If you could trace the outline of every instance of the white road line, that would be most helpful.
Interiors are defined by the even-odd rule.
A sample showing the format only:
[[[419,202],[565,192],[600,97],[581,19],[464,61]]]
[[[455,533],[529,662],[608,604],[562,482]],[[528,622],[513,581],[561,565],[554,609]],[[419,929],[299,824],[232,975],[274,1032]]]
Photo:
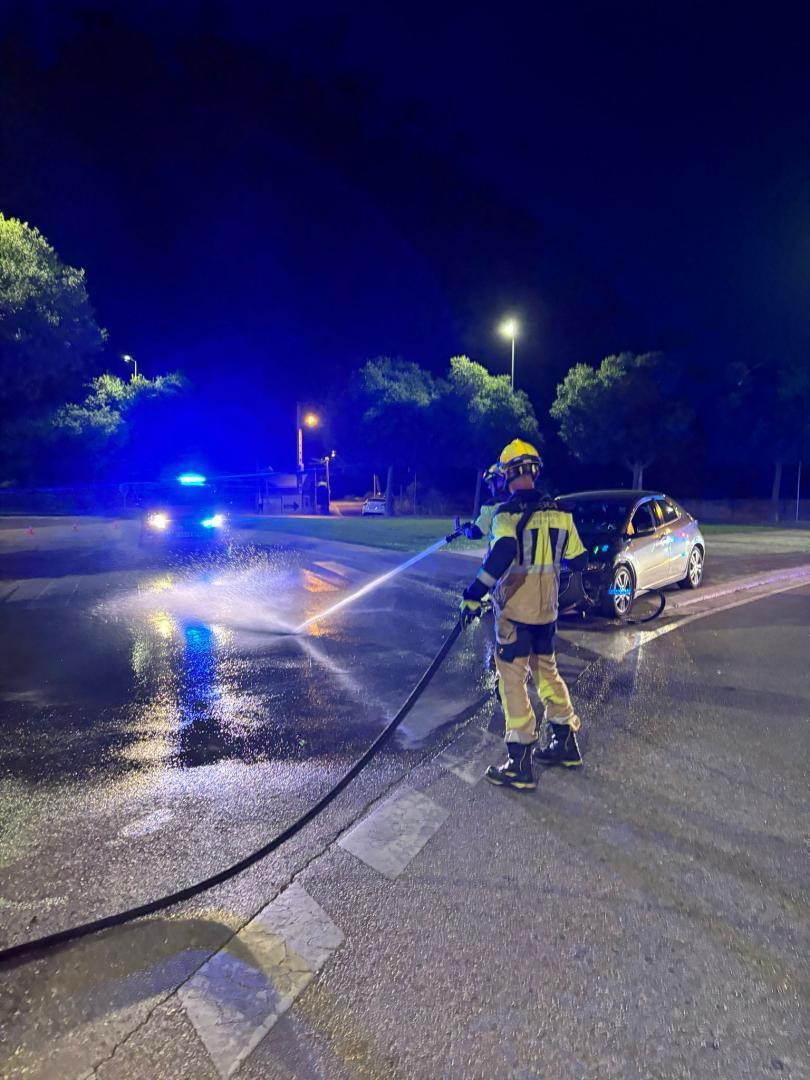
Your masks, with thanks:
[[[222,1078],[231,1077],[315,976],[343,941],[343,933],[300,885],[292,884],[195,973],[178,991],[183,1005]]]
[[[56,580],[50,578],[45,584],[41,591],[36,594],[33,598],[36,601],[40,600],[54,585]]]
[[[810,585],[810,579],[796,580],[777,588],[763,587],[761,591],[756,591],[753,587],[740,596],[738,591],[729,595],[735,597],[726,603],[715,605],[702,611],[686,614],[672,622],[650,631],[640,631],[633,635],[634,640],[623,650],[625,655],[648,644],[657,638],[700,619],[753,602],[799,588]]]
[[[435,763],[446,769],[469,785],[475,785],[482,779],[488,766],[493,763],[493,757],[501,747],[502,740],[490,733],[479,729],[469,729],[464,731],[435,758]]]
[[[810,584],[810,565],[799,566],[765,573],[760,572],[732,580],[714,587],[702,588],[694,592],[669,594],[668,609],[675,612],[730,595],[736,595],[751,590],[782,583],[786,585],[803,583]]]
[[[380,873],[392,880],[398,877],[448,817],[450,811],[404,784],[393,797],[385,802],[338,840],[339,845]]]
[[[152,812],[131,822],[119,831],[119,837],[126,838],[143,836],[158,831],[174,816],[174,812],[166,807]]]

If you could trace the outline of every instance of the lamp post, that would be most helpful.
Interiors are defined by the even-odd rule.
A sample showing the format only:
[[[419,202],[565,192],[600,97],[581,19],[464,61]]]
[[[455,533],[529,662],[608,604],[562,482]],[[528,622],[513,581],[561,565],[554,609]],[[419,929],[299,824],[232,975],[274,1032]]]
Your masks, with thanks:
[[[511,388],[514,392],[515,380],[515,340],[518,329],[517,321],[513,318],[509,318],[502,323],[499,329],[502,335],[507,338],[511,339]]]
[[[303,470],[303,428],[306,427],[311,429],[317,427],[320,422],[320,418],[313,412],[308,410],[304,412],[300,403],[296,404],[296,439],[297,467],[299,471]]]
[[[133,375],[130,377],[133,379],[137,379],[138,375],[137,361],[134,357],[129,354],[121,354],[121,359],[128,364],[133,365]]]
[[[296,403],[296,437],[297,469],[297,487],[302,506],[304,499],[304,469],[303,446],[303,431],[304,427],[312,429],[319,425],[320,419],[317,414],[311,411],[302,409],[301,403]]]

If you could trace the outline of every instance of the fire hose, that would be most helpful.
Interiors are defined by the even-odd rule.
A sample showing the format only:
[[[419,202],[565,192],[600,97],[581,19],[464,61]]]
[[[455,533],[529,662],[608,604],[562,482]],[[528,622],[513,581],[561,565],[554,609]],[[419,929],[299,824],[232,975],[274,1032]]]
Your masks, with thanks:
[[[582,574],[571,573],[566,591],[561,593],[559,601],[561,610],[570,607],[575,609],[584,617],[598,609],[600,602],[589,593],[582,582]],[[630,602],[625,612],[615,615],[620,625],[639,625],[653,621],[661,615],[666,605],[666,596],[662,589],[650,588],[639,595],[643,597],[655,597],[657,605],[651,613],[636,617],[631,617],[633,607],[639,597],[634,592],[630,591]],[[578,596],[572,601],[567,600],[568,593],[571,592],[575,579],[578,579]]]
[[[230,866],[200,881],[164,896],[125,910],[15,945],[0,950],[0,963],[30,959],[32,955],[135,920],[158,912],[194,897],[234,877],[272,853],[293,837],[322,812],[363,770],[388,741],[422,695],[441,666],[461,632],[461,622],[456,622],[431,662],[401,707],[367,749],[332,787],[295,821],[262,846]]]
[[[398,711],[367,749],[329,790],[298,818],[265,844],[233,864],[202,880],[171,893],[139,905],[19,944],[0,949],[0,963],[30,959],[32,955],[156,913],[199,895],[231,879],[272,853],[293,837],[322,812],[363,770],[384,746],[419,699],[441,666],[460,633],[462,626],[460,621],[455,623],[428,667]],[[465,533],[457,519],[455,531],[400,567],[373,582],[372,586],[387,579],[444,544],[448,544]],[[649,590],[659,595],[659,607],[650,615],[637,619],[628,618],[632,603],[621,623],[632,625],[648,622],[660,615],[666,603],[663,591]],[[326,612],[302,624],[295,633],[351,600],[363,595],[371,586],[367,586]],[[582,589],[584,600],[578,605],[584,614],[597,603]]]

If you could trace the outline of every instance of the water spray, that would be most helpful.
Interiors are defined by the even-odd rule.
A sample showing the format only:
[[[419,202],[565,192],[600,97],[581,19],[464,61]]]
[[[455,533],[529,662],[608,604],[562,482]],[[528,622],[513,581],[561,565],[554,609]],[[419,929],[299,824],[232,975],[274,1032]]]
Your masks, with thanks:
[[[449,542],[452,537],[446,537],[437,541],[422,551],[391,570],[381,575],[320,613],[309,618],[298,626],[291,632],[298,634],[313,624],[322,620],[370,592],[441,548]]]

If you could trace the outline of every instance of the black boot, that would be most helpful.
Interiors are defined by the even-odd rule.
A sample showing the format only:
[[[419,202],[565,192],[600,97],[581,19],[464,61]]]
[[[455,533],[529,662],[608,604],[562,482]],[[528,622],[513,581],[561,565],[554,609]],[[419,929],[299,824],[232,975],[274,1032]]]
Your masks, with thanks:
[[[534,759],[540,764],[547,766],[559,765],[566,767],[577,767],[582,765],[582,758],[575,732],[567,725],[550,723],[551,737],[547,747],[534,750]]]
[[[511,742],[507,742],[506,746],[509,759],[502,765],[489,767],[485,775],[489,782],[497,785],[510,787],[519,790],[535,790],[536,784],[531,759],[532,744],[527,745]]]

